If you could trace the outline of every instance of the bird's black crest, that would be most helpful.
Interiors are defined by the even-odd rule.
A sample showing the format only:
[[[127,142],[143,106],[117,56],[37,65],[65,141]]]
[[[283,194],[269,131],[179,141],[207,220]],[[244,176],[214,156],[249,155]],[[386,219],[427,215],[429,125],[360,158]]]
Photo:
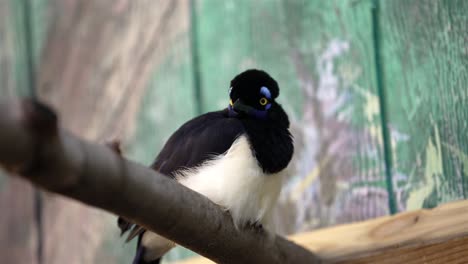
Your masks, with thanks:
[[[260,87],[264,86],[268,88],[271,92],[272,100],[279,96],[279,88],[277,83],[269,74],[264,71],[255,69],[250,69],[241,73],[234,78],[231,82],[232,92],[230,96],[234,101],[238,98],[242,96],[248,98],[257,98]]]

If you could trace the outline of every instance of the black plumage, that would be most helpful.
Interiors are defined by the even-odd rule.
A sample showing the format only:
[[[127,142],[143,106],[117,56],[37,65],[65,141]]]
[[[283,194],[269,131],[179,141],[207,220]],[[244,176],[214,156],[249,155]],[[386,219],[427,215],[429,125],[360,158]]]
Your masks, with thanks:
[[[210,159],[226,152],[238,136],[246,131],[239,120],[234,118],[229,118],[227,109],[222,111],[211,112],[192,119],[180,127],[168,140],[151,167],[163,174],[172,177],[173,173],[181,169],[190,168],[197,166]]]
[[[265,176],[272,175],[285,169],[292,157],[293,151],[293,144],[289,129],[289,121],[287,115],[275,99],[279,94],[279,87],[275,80],[262,70],[248,70],[238,75],[232,80],[229,93],[230,99],[230,105],[224,110],[208,113],[195,118],[182,125],[168,140],[151,166],[155,170],[173,179],[179,171],[202,166],[207,161],[222,155],[229,150],[238,137],[245,135],[247,137],[252,154],[256,159],[259,167],[263,170]],[[138,264],[145,263],[159,263],[159,259],[149,262],[145,262],[142,257],[146,249],[141,246],[141,239],[145,230],[120,218],[118,223],[123,233],[133,227],[129,237],[139,236],[137,256],[134,263]]]

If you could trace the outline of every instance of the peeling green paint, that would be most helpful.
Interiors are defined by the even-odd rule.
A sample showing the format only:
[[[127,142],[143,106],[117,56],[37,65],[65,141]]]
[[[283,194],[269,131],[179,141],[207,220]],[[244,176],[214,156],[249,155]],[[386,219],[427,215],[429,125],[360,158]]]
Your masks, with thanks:
[[[423,207],[432,207],[448,201],[468,198],[468,178],[465,157],[460,153],[468,153],[466,134],[468,130],[468,99],[467,94],[468,72],[466,68],[466,33],[468,2],[456,0],[451,1],[437,0],[432,1],[418,0],[410,1],[400,0],[380,1],[384,71],[383,80],[386,86],[388,116],[393,138],[402,135],[405,139],[397,141],[393,148],[394,174],[409,179],[396,191],[400,193],[398,202],[402,209],[407,205],[405,210],[416,209]]]
[[[440,181],[443,174],[443,169],[442,152],[441,147],[440,138],[437,126],[434,125],[435,137],[435,146],[432,138],[429,138],[426,146],[425,153],[426,159],[425,161],[424,180],[419,188],[412,190],[409,195],[406,206],[407,210],[413,210],[423,208],[424,203],[429,196],[433,193],[437,186],[440,186]]]
[[[356,85],[354,90],[359,94],[362,95],[365,100],[364,107],[364,117],[366,117],[368,123],[371,124],[375,122],[375,118],[379,116],[380,112],[379,99],[377,95],[372,93],[371,91],[363,89]]]
[[[451,151],[452,151],[457,158],[462,162],[463,166],[463,168],[464,176],[468,178],[468,154],[467,154],[463,152],[458,148],[454,146],[452,146],[448,144],[442,143],[442,145],[446,147]]]

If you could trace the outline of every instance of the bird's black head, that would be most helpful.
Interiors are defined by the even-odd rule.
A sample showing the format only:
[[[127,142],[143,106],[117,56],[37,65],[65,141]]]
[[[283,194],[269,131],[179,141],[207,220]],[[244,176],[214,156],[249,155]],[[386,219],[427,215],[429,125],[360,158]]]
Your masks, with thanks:
[[[270,173],[275,173],[284,169],[290,161],[293,153],[293,146],[292,139],[289,129],[289,120],[287,115],[280,105],[275,100],[279,94],[279,88],[277,82],[265,72],[260,70],[252,69],[241,73],[232,80],[229,95],[231,100],[228,109],[229,116],[240,119],[248,136],[253,152],[258,162],[265,172]]]
[[[267,73],[261,70],[254,69],[250,69],[239,74],[232,80],[229,92],[230,99],[229,110],[231,116],[246,116],[251,118],[265,120],[270,119],[275,111],[281,108],[275,101],[279,94],[279,88],[277,82]]]

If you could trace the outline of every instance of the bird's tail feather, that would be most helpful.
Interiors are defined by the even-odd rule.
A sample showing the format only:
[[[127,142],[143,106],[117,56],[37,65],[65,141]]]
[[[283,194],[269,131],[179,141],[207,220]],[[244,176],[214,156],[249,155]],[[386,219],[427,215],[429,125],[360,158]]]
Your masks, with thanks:
[[[146,261],[145,262],[144,257],[146,249],[143,245],[141,245],[142,234],[140,234],[139,236],[138,234],[137,250],[133,261],[132,264],[160,264],[161,258],[155,259],[156,260]]]
[[[142,246],[141,245],[138,249],[132,264],[160,264],[161,258],[159,258],[155,260],[149,261],[145,261],[143,257],[144,255],[145,248]]]

